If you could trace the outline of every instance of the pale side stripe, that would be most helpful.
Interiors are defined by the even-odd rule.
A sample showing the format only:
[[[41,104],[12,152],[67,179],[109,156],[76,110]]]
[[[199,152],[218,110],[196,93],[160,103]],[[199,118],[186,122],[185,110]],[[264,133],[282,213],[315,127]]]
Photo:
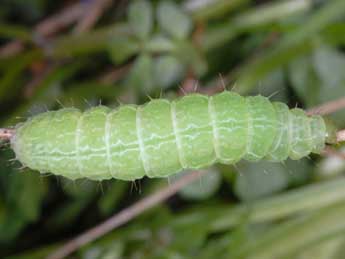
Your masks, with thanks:
[[[52,122],[55,117],[55,113],[52,113],[50,117],[49,115],[49,122],[51,123],[48,123],[47,131],[46,131],[47,133],[52,131],[51,130],[53,124]],[[46,163],[48,159],[48,163],[46,164],[48,172],[51,172],[50,165],[51,163],[49,162],[50,158],[49,157],[46,161]],[[49,153],[48,151],[48,147],[46,144],[45,146],[45,154]]]
[[[289,156],[291,155],[292,147],[292,141],[293,137],[292,133],[293,128],[291,124],[292,124],[292,120],[291,118],[292,114],[289,110],[288,115],[288,120],[287,124],[288,132],[288,147],[289,153],[288,151]]]
[[[178,132],[178,126],[177,122],[176,113],[175,102],[171,102],[171,115],[173,128],[173,132],[175,137],[177,149],[178,156],[180,164],[182,168],[187,168],[187,166],[182,155],[183,154],[182,150],[182,146],[180,138]]]
[[[221,159],[219,148],[219,134],[218,130],[216,126],[216,120],[215,111],[213,103],[213,100],[212,95],[208,100],[208,111],[212,128],[213,136],[213,146],[217,160],[220,159]]]
[[[266,158],[268,154],[269,155],[273,158],[276,159],[276,157],[272,155],[277,149],[279,146],[280,141],[282,137],[282,132],[284,131],[280,130],[281,125],[280,116],[280,115],[277,111],[275,106],[273,105],[272,105],[274,112],[276,115],[276,123],[275,125],[276,129],[276,133],[273,137],[273,141],[272,143],[268,148],[266,152],[267,155],[265,156]],[[277,137],[277,142],[276,140]]]
[[[310,121],[311,121],[309,117],[306,118],[307,126],[308,136],[307,140],[309,141],[309,146],[310,154],[312,150],[313,150],[314,146],[312,139],[312,134],[311,125]]]
[[[145,175],[148,175],[149,169],[149,167],[147,163],[148,161],[146,157],[145,149],[143,140],[142,135],[142,128],[140,114],[140,107],[138,107],[136,111],[136,129],[138,141],[140,153],[140,157],[142,162],[144,171],[145,171]]]
[[[280,122],[277,128],[279,135],[279,137],[275,144],[275,145],[272,149],[271,148],[269,153],[272,157],[272,158],[276,159],[276,156],[273,155],[274,152],[276,152],[281,144],[281,143],[285,129],[284,130],[285,125],[281,125],[283,124]]]
[[[106,151],[107,165],[109,173],[114,179],[116,177],[113,175],[112,166],[111,156],[110,145],[110,134],[111,132],[110,115],[112,115],[111,111],[106,114],[105,127],[105,135],[104,142],[105,140]]]
[[[252,153],[250,151],[252,143],[253,133],[253,125],[251,113],[250,104],[248,101],[248,99],[246,99],[247,113],[247,122],[248,120],[247,129],[247,138],[246,153],[252,155]]]
[[[81,133],[80,126],[81,128],[84,113],[81,113],[80,117],[78,118],[76,132],[75,142],[76,154],[76,159],[78,171],[79,175],[83,177],[82,170],[82,165],[80,159],[79,149],[80,141],[80,131]]]

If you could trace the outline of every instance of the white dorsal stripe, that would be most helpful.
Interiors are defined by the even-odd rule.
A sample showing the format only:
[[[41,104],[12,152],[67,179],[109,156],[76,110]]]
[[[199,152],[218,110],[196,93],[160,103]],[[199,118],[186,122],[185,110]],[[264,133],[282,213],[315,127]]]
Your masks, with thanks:
[[[148,160],[146,156],[144,143],[142,135],[142,127],[140,113],[141,108],[139,106],[136,110],[136,130],[139,148],[140,152],[140,156],[143,166],[144,172],[145,170],[145,175],[148,175],[149,171],[149,169]]]
[[[179,161],[182,168],[187,168],[187,165],[183,155],[182,146],[181,140],[179,135],[178,124],[177,120],[176,111],[175,102],[171,102],[171,114],[173,129],[173,131],[175,138],[177,149]]]
[[[80,117],[78,118],[76,132],[75,142],[76,154],[76,161],[78,170],[78,174],[79,172],[80,176],[83,176],[83,173],[82,164],[80,160],[80,155],[79,151],[80,147],[80,139],[81,127],[83,119],[83,115],[86,113],[81,113]]]
[[[212,128],[213,136],[213,146],[217,160],[221,159],[221,156],[219,148],[219,134],[218,130],[216,126],[216,115],[213,103],[213,100],[212,95],[208,100],[208,111]]]

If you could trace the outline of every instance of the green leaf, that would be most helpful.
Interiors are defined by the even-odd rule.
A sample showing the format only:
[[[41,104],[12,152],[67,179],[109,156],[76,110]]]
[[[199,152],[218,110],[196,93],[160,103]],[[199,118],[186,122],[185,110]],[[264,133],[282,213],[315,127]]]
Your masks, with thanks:
[[[344,71],[345,63],[345,57],[344,53],[334,48],[327,46],[323,46],[315,51],[313,57],[313,63],[315,70],[315,72],[318,76],[321,85],[319,94],[318,103],[322,103],[333,100],[337,99],[342,96],[344,96],[345,75]],[[343,110],[332,115],[331,117],[340,124],[344,125],[343,119],[345,115],[345,111]]]
[[[121,199],[126,192],[128,188],[128,183],[124,181],[112,181],[110,185],[106,192],[101,197],[98,203],[100,210],[103,215],[107,215],[111,213],[115,209],[117,204],[121,201]]]
[[[85,179],[70,180],[66,178],[62,178],[61,186],[65,193],[72,197],[76,198],[77,199],[84,199],[89,200],[96,195],[97,191],[99,188],[99,184],[93,181]]]
[[[18,213],[12,211],[6,215],[6,218],[1,222],[0,227],[0,243],[8,243],[9,241],[13,241],[19,234],[21,230],[25,227],[28,222]]]
[[[253,90],[253,94],[259,94],[265,96],[269,96],[270,101],[278,101],[287,103],[288,101],[288,92],[286,88],[285,87],[285,79],[284,77],[285,75],[282,69],[278,69],[269,74],[262,80],[261,80],[256,89],[258,90],[254,91]]]
[[[139,0],[132,2],[129,7],[129,9],[128,16],[130,25],[132,29],[140,39],[144,40],[148,38],[152,30],[153,24],[153,15],[152,6],[150,2],[148,1],[142,0]]]
[[[180,195],[184,198],[188,200],[202,200],[207,199],[213,196],[218,190],[220,186],[221,182],[221,176],[219,172],[219,171],[214,168],[210,168],[206,174],[198,181],[192,183],[186,186],[181,190],[179,192]],[[182,177],[186,174],[190,173],[188,170],[187,172],[178,174],[175,176],[177,180],[178,179]]]
[[[158,5],[157,12],[158,23],[162,29],[173,37],[179,39],[183,39],[187,38],[192,29],[192,22],[189,16],[185,13],[183,11],[178,5],[173,2],[169,1],[163,1]]]
[[[155,53],[166,52],[170,52],[174,50],[175,49],[175,45],[173,41],[169,38],[167,36],[159,35],[154,35],[144,46],[146,51]]]
[[[319,178],[323,179],[332,178],[338,175],[341,175],[345,170],[345,160],[340,156],[328,156],[324,158],[316,165],[316,176],[319,180]],[[343,145],[341,148],[337,149],[338,154],[343,155],[345,155],[345,148]]]
[[[52,231],[57,231],[57,230],[65,228],[72,225],[74,223],[76,223],[76,221],[82,212],[88,204],[88,201],[83,199],[77,199],[75,200],[66,202],[61,206],[57,207],[54,211],[54,214],[46,221],[46,225],[49,230]]]
[[[15,170],[8,165],[8,160],[12,158],[10,152],[0,152],[0,171],[2,172],[0,175],[1,184],[0,189],[4,192],[1,200],[0,201],[1,207],[0,214],[1,212],[0,223],[0,242],[6,242],[16,237],[25,226],[29,223],[36,221],[39,217],[41,213],[41,204],[45,195],[47,190],[45,181],[41,178],[39,174],[28,171],[21,171]]]
[[[121,64],[139,51],[139,43],[134,39],[127,37],[123,37],[119,36],[119,37],[114,38],[109,42],[108,49],[110,56],[112,60],[115,64]]]
[[[207,62],[201,52],[194,45],[189,42],[184,41],[183,43],[182,41],[176,43],[176,48],[174,52],[174,53],[180,61],[188,67],[191,68],[194,73],[199,77],[203,75],[207,72],[208,68]]]
[[[248,93],[248,91],[252,90],[256,83],[272,71],[286,64],[295,58],[310,51],[314,46],[312,40],[315,37],[328,25],[334,22],[339,17],[343,16],[345,12],[345,2],[341,0],[336,0],[332,1],[327,1],[322,7],[317,10],[309,17],[305,20],[304,24],[293,31],[284,35],[275,45],[275,46],[267,51],[263,54],[256,57],[254,61],[248,63],[238,70],[237,76],[237,83],[239,87],[237,91],[241,93]]]
[[[316,75],[311,62],[311,58],[307,56],[303,56],[294,60],[289,64],[288,71],[289,78],[292,86],[296,93],[299,98],[303,100],[307,107],[310,107],[318,103],[320,88],[320,82]]]
[[[147,54],[143,54],[137,58],[130,72],[129,78],[128,82],[129,86],[140,90],[142,93],[147,94],[151,92],[154,88],[153,81],[153,60],[151,56]]]
[[[293,87],[297,94],[303,101],[307,107],[315,106],[315,105],[336,99],[344,95],[345,73],[344,75],[343,68],[345,65],[345,55],[340,51],[327,45],[320,45],[320,47],[315,49],[309,56],[304,56],[299,58],[290,64],[289,69],[289,76]],[[345,113],[344,111],[339,111],[331,116],[337,121],[342,122],[342,118],[344,117]]]
[[[171,230],[172,230],[172,234],[174,238],[172,240],[170,247],[178,251],[185,252],[183,253],[190,252],[194,252],[199,250],[202,246],[206,239],[207,235],[207,225],[205,224],[201,224],[201,222],[190,222],[189,227],[174,226]]]
[[[319,243],[330,237],[341,234],[343,236],[345,232],[345,224],[343,219],[343,215],[345,212],[345,205],[343,201],[329,206],[317,211],[314,211],[301,217],[294,218],[286,222],[277,225],[261,235],[259,239],[252,240],[241,245],[236,254],[233,258],[246,258],[250,259],[259,258],[271,259],[280,258],[293,258],[291,255],[303,250],[307,247],[314,244]]]
[[[275,163],[265,162],[249,163],[251,162],[240,162],[237,167],[238,169],[238,175],[236,179],[235,186],[235,192],[240,199],[246,201],[254,200],[259,198],[265,196],[275,193],[284,189],[288,186],[288,178],[286,168],[281,164]]]
[[[292,186],[298,186],[306,183],[311,179],[313,171],[313,168],[310,163],[309,159],[305,158],[304,159],[298,160],[293,160],[289,159],[285,161],[284,166],[287,176],[289,180],[289,185]]]
[[[165,89],[172,85],[172,84],[176,84],[180,79],[182,79],[184,72],[184,66],[180,63],[178,59],[173,56],[169,55],[165,55],[156,58],[154,64],[154,79],[156,84],[160,87],[164,89]]]
[[[81,258],[86,259],[96,259],[101,258],[108,259],[106,258],[113,259],[118,259],[123,258],[124,249],[124,245],[123,242],[119,241],[115,240],[117,241],[109,242],[105,245],[95,245],[90,248],[86,249],[82,253],[82,254]]]
[[[41,202],[43,198],[45,192],[45,188],[44,183],[40,177],[37,173],[29,172],[24,173],[18,173],[16,176],[12,175],[11,178],[17,178],[13,182],[13,187],[12,185],[10,196],[11,194],[11,199],[15,200],[17,208],[20,212],[22,216],[26,218],[29,221],[34,221],[39,217],[40,213]]]
[[[344,248],[345,240],[343,235],[338,235],[340,236],[336,236],[329,238],[325,240],[320,243],[318,242],[314,244],[306,249],[302,249],[302,251],[295,257],[293,258],[298,259],[310,259],[308,258],[319,259],[327,258],[334,259],[339,259],[343,258],[344,252]]]

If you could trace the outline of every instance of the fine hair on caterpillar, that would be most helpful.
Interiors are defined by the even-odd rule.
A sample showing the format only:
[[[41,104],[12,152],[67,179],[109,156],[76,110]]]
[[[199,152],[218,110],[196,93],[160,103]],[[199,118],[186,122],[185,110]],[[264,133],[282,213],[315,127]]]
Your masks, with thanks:
[[[234,164],[242,159],[250,161],[268,160],[274,162],[280,162],[289,158],[297,160],[314,153],[318,154],[323,150],[328,134],[324,119],[319,115],[307,116],[303,110],[296,108],[289,110],[285,104],[278,102],[270,102],[268,98],[261,96],[244,97],[232,92],[224,91],[211,97],[198,94],[192,94],[173,101],[162,99],[155,99],[141,106],[123,105],[115,109],[111,109],[104,106],[89,109],[84,112],[74,108],[66,108],[56,111],[49,111],[30,118],[25,122],[17,125],[11,140],[11,145],[18,159],[23,165],[43,173],[51,172],[56,175],[61,175],[71,179],[86,178],[97,180],[113,178],[125,180],[134,180],[144,177],[166,177],[186,169],[198,169],[210,166],[215,163]]]

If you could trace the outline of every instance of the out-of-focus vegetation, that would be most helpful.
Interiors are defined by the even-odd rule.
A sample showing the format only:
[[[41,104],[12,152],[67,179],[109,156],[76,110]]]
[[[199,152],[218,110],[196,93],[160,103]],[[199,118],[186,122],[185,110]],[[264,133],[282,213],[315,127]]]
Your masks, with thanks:
[[[186,92],[198,91],[210,94],[223,90],[223,84],[243,94],[261,94],[287,103],[292,107],[308,108],[345,95],[345,0],[246,0],[126,1],[69,0],[59,1],[29,0],[3,0],[0,4],[0,88],[1,126],[13,126],[27,117],[48,110],[71,106],[84,109],[101,103],[113,107],[123,103],[142,103],[154,97],[175,98]],[[73,258],[266,258],[344,258],[345,232],[345,161],[340,158],[314,156],[308,159],[277,164],[264,162],[252,164],[242,162],[235,167],[215,166],[200,180],[182,190],[177,196],[147,212],[128,224],[85,246],[75,254]],[[15,258],[43,258],[66,240],[85,230],[157,189],[168,186],[168,179],[144,179],[136,183],[111,180],[96,183],[85,180],[71,181],[53,176],[43,176],[20,167],[16,162],[12,162],[13,153],[5,147],[0,154],[0,256]],[[340,128],[345,126],[345,112],[341,111],[331,115]]]

